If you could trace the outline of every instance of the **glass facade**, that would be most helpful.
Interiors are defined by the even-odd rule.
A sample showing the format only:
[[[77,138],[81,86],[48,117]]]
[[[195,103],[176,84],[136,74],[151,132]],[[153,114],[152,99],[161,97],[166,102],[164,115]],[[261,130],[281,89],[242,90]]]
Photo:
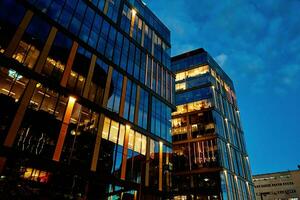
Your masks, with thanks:
[[[170,69],[170,32],[150,10],[139,0],[2,0],[0,4],[0,144],[1,148],[0,161],[0,171],[8,185],[13,186],[11,180],[17,179],[19,186],[29,191],[19,195],[23,198],[29,198],[33,191],[38,198],[45,196],[56,199],[165,199],[165,193],[170,192],[171,184],[172,156],[171,113],[174,109],[175,75]]]
[[[198,49],[187,53],[179,55],[172,58],[172,69],[176,75],[175,89],[176,91],[175,99],[177,110],[172,113],[172,128],[174,176],[173,194],[174,198],[179,200],[188,199],[216,199],[243,200],[255,199],[252,180],[249,163],[249,159],[247,154],[241,122],[234,89],[232,81],[210,56],[204,49]]]

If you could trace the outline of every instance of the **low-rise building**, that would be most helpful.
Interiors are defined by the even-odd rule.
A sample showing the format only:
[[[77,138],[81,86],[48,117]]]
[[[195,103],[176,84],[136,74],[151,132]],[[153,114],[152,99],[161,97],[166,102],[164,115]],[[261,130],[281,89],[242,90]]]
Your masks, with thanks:
[[[300,168],[299,170],[287,171],[264,174],[261,174],[253,176],[253,180],[255,187],[255,191],[257,199],[258,200],[299,200],[300,198]]]

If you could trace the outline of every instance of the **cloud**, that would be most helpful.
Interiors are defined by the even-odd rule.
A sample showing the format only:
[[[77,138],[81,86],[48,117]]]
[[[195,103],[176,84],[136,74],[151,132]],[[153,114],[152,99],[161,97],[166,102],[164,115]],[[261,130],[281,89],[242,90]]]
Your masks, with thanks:
[[[288,90],[294,90],[300,87],[299,77],[300,49],[300,19],[298,15],[300,8],[300,1],[296,0],[283,1],[281,0],[267,0],[258,3],[253,0],[223,0],[222,2],[215,0],[191,0],[187,3],[182,0],[172,0],[171,4],[169,0],[152,1],[148,0],[147,4],[156,11],[159,17],[171,29],[172,47],[172,55],[176,55],[180,53],[201,47],[205,48],[217,61],[233,80],[239,92],[244,93],[249,90],[254,94],[258,91],[269,91],[278,94],[277,91]]]
[[[227,59],[227,55],[223,53],[221,53],[221,54],[217,56],[214,58],[221,67],[224,65]]]
[[[285,67],[278,70],[277,74],[278,82],[280,82],[283,86],[287,86],[292,88],[296,88],[298,86],[300,77],[300,64],[296,65],[289,65],[289,66],[285,68]]]
[[[234,82],[240,108],[243,112],[245,135],[253,150],[252,155],[257,157],[255,149],[258,140],[265,144],[276,146],[283,138],[277,139],[273,135],[282,135],[282,131],[290,138],[299,138],[297,132],[300,108],[298,104],[300,97],[299,93],[300,89],[300,19],[299,15],[300,5],[300,0],[265,0],[261,1],[251,0],[188,0],[147,0],[149,7],[153,8],[160,19],[171,29],[172,47],[172,56],[194,48],[204,47],[217,61]],[[291,141],[287,141],[286,149],[290,151],[280,156],[292,160],[296,159],[284,155],[292,155],[297,149],[289,145]],[[265,148],[265,155],[272,155],[271,148]],[[266,165],[261,161],[260,165],[262,171],[266,171]],[[288,106],[293,109],[282,109],[282,106]],[[284,168],[291,161],[284,161]],[[254,169],[258,169],[259,161],[255,161],[257,165]]]

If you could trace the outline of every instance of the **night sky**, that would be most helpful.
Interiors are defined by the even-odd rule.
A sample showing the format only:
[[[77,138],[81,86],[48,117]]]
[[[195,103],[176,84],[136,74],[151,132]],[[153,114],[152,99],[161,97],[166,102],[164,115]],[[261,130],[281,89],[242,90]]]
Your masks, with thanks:
[[[296,169],[300,161],[300,116],[300,24],[300,0],[265,0],[261,1],[253,0],[162,0],[144,0],[149,8],[164,22],[171,31],[172,49],[172,56],[201,47],[209,52],[232,79],[235,85],[245,136],[253,174]]]

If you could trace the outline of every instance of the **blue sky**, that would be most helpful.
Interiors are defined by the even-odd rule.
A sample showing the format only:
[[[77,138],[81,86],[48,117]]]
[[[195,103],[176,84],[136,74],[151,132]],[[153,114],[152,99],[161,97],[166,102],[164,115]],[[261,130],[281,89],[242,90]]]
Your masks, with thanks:
[[[171,31],[172,47],[172,56],[201,47],[205,48],[218,62],[234,82],[246,138],[247,147],[252,167],[253,174],[264,173],[282,170],[296,169],[300,161],[300,105],[300,0],[265,0],[261,1],[253,0],[175,0],[144,0],[148,6],[168,27]]]

